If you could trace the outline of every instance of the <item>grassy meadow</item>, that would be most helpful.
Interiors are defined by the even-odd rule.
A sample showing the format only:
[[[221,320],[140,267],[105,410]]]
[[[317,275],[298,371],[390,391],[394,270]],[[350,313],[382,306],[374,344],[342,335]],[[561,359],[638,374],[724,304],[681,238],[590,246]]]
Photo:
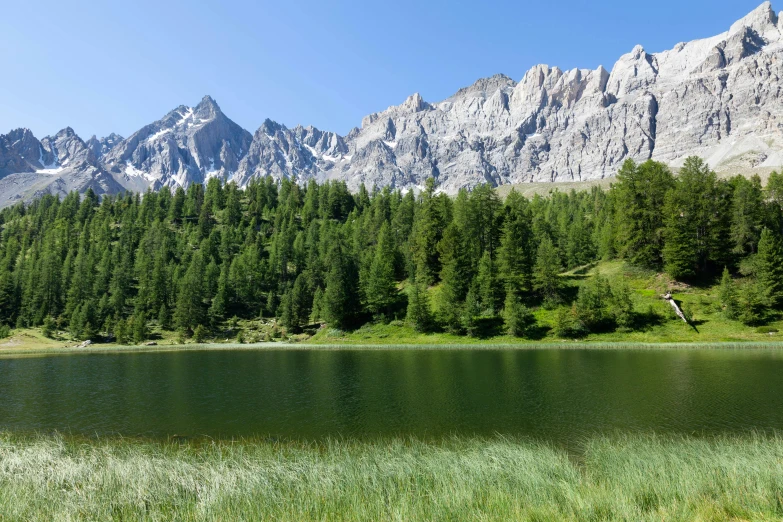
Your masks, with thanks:
[[[328,520],[537,520],[541,521],[586,520],[780,520],[783,515],[783,438],[752,435],[712,439],[678,438],[643,435],[588,439],[576,454],[538,442],[502,438],[486,439],[453,439],[429,443],[416,440],[334,441],[322,443],[243,441],[169,443],[115,439],[89,440],[52,435],[28,436],[0,434],[0,520],[165,520],[210,521],[272,520],[289,521]]]

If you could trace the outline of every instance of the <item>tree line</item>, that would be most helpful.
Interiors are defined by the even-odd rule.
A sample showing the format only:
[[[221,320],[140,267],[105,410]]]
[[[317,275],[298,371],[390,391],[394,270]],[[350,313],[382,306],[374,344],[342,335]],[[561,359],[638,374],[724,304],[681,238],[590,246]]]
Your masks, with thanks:
[[[440,330],[475,336],[487,321],[500,321],[509,335],[526,336],[537,328],[530,308],[541,306],[557,308],[556,333],[567,337],[608,328],[634,328],[636,318],[630,291],[622,282],[591,277],[573,297],[565,291],[561,272],[603,259],[623,259],[632,264],[668,273],[674,279],[700,281],[721,280],[721,301],[726,315],[751,324],[764,321],[783,305],[783,176],[773,172],[765,188],[758,177],[721,180],[698,158],[688,158],[676,177],[664,163],[626,161],[609,190],[557,192],[528,199],[512,190],[503,201],[489,184],[450,197],[438,191],[432,178],[418,194],[385,188],[350,192],[344,182],[297,184],[289,180],[257,179],[243,189],[214,179],[187,187],[99,198],[91,191],[62,198],[46,195],[28,204],[20,203],[0,211],[0,323],[6,327],[42,327],[46,334],[65,328],[78,339],[115,338],[119,343],[144,340],[151,325],[201,339],[206,332],[217,331],[229,318],[274,318],[292,333],[319,322],[345,330],[373,321],[405,320],[419,331]],[[735,274],[746,276],[737,285]]]

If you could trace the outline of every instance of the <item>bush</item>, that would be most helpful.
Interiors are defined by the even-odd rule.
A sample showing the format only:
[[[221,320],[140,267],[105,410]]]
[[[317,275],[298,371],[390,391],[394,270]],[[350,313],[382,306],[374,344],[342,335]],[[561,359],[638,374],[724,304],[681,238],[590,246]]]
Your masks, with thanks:
[[[612,313],[616,326],[623,331],[628,331],[632,329],[636,320],[633,303],[631,295],[631,291],[627,284],[623,281],[618,281],[613,286],[611,290],[612,302]]]
[[[588,332],[588,330],[580,318],[575,305],[570,308],[562,307],[557,310],[555,321],[553,329],[556,336],[562,338],[577,338],[585,336]]]
[[[579,320],[586,328],[592,331],[597,330],[606,325],[612,318],[612,314],[610,310],[610,306],[612,298],[612,293],[608,282],[604,277],[597,275],[580,286],[575,307],[576,313]]]
[[[42,333],[45,337],[49,338],[53,338],[56,328],[55,321],[51,316],[47,316],[43,322],[42,329]]]
[[[0,325],[0,339],[4,339],[10,337],[11,335],[11,327],[8,325]]]
[[[745,284],[740,290],[737,301],[738,312],[737,317],[744,325],[756,325],[765,321],[768,311],[765,297],[763,289],[755,282]]]
[[[530,331],[535,324],[535,319],[532,313],[513,293],[509,292],[506,299],[503,313],[505,330],[510,335],[517,337],[525,337]]]
[[[241,344],[245,343],[245,335],[243,330],[239,330],[236,337],[236,342],[239,344]]]
[[[202,343],[205,341],[207,334],[207,330],[203,325],[199,324],[194,331],[193,338],[194,342],[198,343]]]
[[[777,333],[780,331],[779,330],[773,327],[767,326],[761,326],[756,329],[756,332],[762,334],[772,334]]]

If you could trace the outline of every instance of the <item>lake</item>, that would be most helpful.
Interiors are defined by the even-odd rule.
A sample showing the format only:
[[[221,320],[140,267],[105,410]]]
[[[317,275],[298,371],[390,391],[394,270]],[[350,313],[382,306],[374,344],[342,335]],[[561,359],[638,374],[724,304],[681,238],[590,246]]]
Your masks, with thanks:
[[[99,353],[0,359],[0,429],[22,432],[55,430],[90,435],[120,435],[162,438],[173,436],[249,437],[266,436],[287,439],[318,439],[326,437],[377,437],[413,435],[427,439],[453,435],[519,435],[567,443],[598,433],[643,432],[706,434],[783,429],[783,351],[775,349],[655,350],[442,350],[233,350],[103,354]]]

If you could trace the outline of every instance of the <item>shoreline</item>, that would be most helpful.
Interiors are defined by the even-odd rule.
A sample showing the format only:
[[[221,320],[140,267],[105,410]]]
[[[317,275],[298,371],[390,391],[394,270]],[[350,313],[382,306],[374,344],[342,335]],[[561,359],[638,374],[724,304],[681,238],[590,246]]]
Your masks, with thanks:
[[[515,343],[432,344],[416,343],[383,344],[377,343],[358,344],[269,342],[257,343],[212,343],[176,345],[157,345],[153,346],[96,344],[85,347],[73,346],[64,347],[8,348],[0,348],[0,359],[33,356],[88,354],[145,353],[228,351],[401,351],[504,350],[509,351],[532,350],[643,350],[651,351],[666,350],[772,350],[783,349],[783,341],[675,342],[648,343],[632,342],[606,342],[564,341],[555,343],[550,342],[542,343],[531,342]]]

